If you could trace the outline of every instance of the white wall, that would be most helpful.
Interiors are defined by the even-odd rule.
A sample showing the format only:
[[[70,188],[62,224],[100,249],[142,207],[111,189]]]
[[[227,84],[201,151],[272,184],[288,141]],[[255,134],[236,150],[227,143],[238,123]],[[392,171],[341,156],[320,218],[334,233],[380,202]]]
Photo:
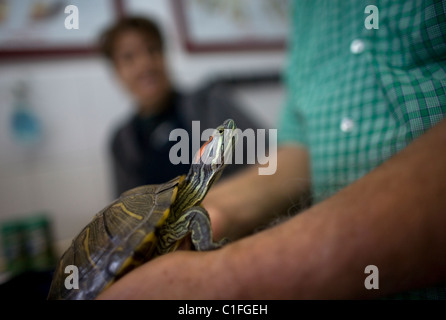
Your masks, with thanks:
[[[28,62],[1,64],[0,69],[0,213],[1,219],[30,214],[37,211],[47,211],[52,214],[57,238],[72,237],[91,217],[97,211],[110,200],[110,181],[108,167],[107,143],[110,130],[128,111],[129,100],[111,77],[103,63],[97,58],[78,59],[40,62]],[[10,131],[10,119],[13,106],[13,97],[11,89],[19,80],[25,80],[30,86],[30,98],[33,108],[43,125],[43,136],[41,141],[32,147],[15,143]]]
[[[99,56],[86,57],[0,62],[0,220],[41,211],[49,212],[53,220],[56,239],[72,238],[90,219],[112,199],[108,157],[108,140],[112,130],[130,111],[131,101],[122,90],[105,63]],[[131,0],[124,2],[129,13],[147,14],[157,19],[161,24],[168,41],[169,58],[173,79],[181,88],[192,89],[214,75],[279,70],[283,67],[284,52],[213,54],[190,55],[182,50],[171,12],[171,2],[163,0]],[[33,108],[43,123],[44,133],[43,140],[34,147],[26,147],[15,144],[9,130],[13,99],[11,89],[18,80],[25,80],[30,84]],[[270,121],[275,117],[282,98],[282,90],[272,87],[270,99],[256,99],[256,92],[244,96],[244,101],[253,102],[247,110],[256,113],[257,117]]]
[[[179,85],[187,88],[192,87],[203,80],[218,74],[227,74],[240,73],[265,70],[276,70],[282,68],[284,61],[284,53],[279,51],[259,52],[225,53],[197,54],[193,55],[185,53],[181,46],[180,37],[172,13],[172,1],[160,0],[152,0],[148,1],[140,0],[130,0],[125,2],[125,7],[127,12],[137,14],[145,14],[159,22],[162,27],[163,32],[168,41],[167,43],[170,61],[171,61],[171,73]]]

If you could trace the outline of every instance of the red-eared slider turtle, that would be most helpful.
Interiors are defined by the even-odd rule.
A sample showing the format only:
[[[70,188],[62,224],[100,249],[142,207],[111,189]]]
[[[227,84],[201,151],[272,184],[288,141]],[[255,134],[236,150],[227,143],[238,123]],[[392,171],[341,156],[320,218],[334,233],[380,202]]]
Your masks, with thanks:
[[[48,299],[93,299],[106,288],[129,271],[156,256],[176,250],[183,238],[190,234],[194,250],[210,250],[218,248],[224,243],[213,243],[209,217],[206,211],[200,204],[213,183],[219,178],[225,165],[225,161],[232,153],[236,136],[235,122],[227,119],[213,134],[197,153],[188,173],[163,184],[141,186],[125,192],[115,201],[96,214],[92,221],[81,231],[61,258],[55,272],[48,297]],[[78,290],[70,285],[66,286],[66,281],[74,265],[78,271]],[[67,274],[64,270],[69,266]]]

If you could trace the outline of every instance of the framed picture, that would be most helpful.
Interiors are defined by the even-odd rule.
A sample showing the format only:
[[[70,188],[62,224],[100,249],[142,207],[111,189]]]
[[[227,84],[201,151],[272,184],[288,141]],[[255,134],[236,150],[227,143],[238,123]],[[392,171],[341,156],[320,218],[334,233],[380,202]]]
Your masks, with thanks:
[[[288,8],[289,0],[171,0],[174,15],[183,45],[190,52],[212,52],[227,51],[284,49],[289,29]]]
[[[78,0],[0,0],[0,57],[16,58],[33,56],[89,53],[94,51],[100,32],[123,14],[122,0],[96,0],[92,1]],[[78,28],[67,29],[65,22],[74,11],[65,11],[68,5],[73,5],[77,7]]]

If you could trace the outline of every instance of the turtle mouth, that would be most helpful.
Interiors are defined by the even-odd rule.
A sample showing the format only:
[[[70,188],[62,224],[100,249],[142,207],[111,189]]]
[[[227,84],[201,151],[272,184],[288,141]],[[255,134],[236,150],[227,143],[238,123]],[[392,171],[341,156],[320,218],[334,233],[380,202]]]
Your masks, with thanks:
[[[218,133],[223,133],[225,129],[226,130],[235,130],[236,128],[236,126],[234,120],[230,119],[226,119],[223,124],[216,129],[220,132]]]

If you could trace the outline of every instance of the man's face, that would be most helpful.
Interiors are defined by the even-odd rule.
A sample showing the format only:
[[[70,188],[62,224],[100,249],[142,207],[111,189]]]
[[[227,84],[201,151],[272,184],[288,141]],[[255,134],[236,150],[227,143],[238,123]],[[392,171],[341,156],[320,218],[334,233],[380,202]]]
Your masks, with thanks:
[[[143,111],[152,111],[160,106],[169,92],[170,86],[164,59],[161,49],[155,40],[149,40],[140,33],[136,31],[123,31],[117,38],[115,43],[113,59],[117,73],[125,86],[137,100]]]

